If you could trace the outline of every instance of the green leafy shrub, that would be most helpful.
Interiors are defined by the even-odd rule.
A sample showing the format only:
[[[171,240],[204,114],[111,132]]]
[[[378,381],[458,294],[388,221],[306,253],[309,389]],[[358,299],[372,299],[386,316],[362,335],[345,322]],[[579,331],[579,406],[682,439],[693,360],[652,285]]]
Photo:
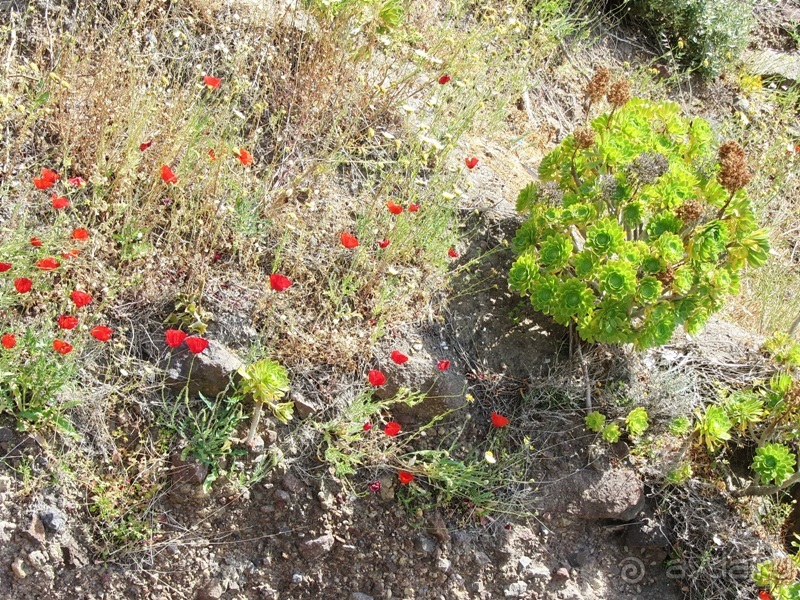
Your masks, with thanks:
[[[702,74],[709,76],[715,75],[727,64],[736,60],[747,44],[752,12],[752,0],[632,0],[633,13],[647,28],[668,41],[672,52],[685,66],[696,69]]]
[[[685,120],[674,102],[657,103],[639,99],[627,100],[627,90],[605,82],[613,111],[593,119],[591,126],[576,132],[544,158],[539,169],[540,183],[531,183],[518,194],[517,209],[529,217],[517,232],[513,243],[519,255],[508,275],[511,287],[530,298],[532,305],[564,325],[576,324],[579,335],[588,342],[633,343],[639,349],[666,343],[680,324],[691,334],[700,330],[711,314],[720,309],[729,295],[738,291],[740,270],[747,264],[757,266],[765,262],[768,250],[767,232],[758,228],[744,188],[751,178],[742,149],[731,141],[719,149],[719,165],[715,164],[709,124],[700,118]],[[602,97],[590,86],[589,95],[593,102]]]

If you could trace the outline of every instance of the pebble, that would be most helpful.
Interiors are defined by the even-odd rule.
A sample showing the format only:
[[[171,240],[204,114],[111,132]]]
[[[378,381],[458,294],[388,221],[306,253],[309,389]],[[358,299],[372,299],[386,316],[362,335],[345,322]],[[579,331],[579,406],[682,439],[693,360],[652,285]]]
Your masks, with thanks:
[[[437,569],[445,573],[449,571],[451,567],[451,561],[446,558],[440,558],[437,562]]]
[[[565,581],[569,579],[570,578],[570,574],[568,570],[564,567],[562,567],[557,570],[555,574],[555,578],[561,580]]]
[[[530,566],[532,562],[532,558],[525,556],[523,556],[519,558],[518,565],[520,571],[524,571],[525,570]]]
[[[217,580],[212,580],[199,590],[196,596],[197,600],[219,600],[222,596],[224,592],[222,584]]]
[[[303,579],[303,575],[300,573],[293,573],[292,578],[292,583],[294,584],[298,584],[302,583]]]
[[[67,518],[64,512],[57,508],[51,506],[47,506],[39,511],[39,516],[46,529],[52,532],[58,533],[64,530],[67,524]]]
[[[43,552],[37,550],[29,553],[28,558],[28,562],[37,570],[41,570],[48,562],[47,558]]]
[[[504,591],[504,596],[508,598],[514,598],[522,596],[527,592],[527,583],[523,581],[518,581],[510,584]]]
[[[11,564],[11,569],[14,575],[19,579],[24,579],[28,574],[24,569],[24,562],[22,558],[18,558]]]

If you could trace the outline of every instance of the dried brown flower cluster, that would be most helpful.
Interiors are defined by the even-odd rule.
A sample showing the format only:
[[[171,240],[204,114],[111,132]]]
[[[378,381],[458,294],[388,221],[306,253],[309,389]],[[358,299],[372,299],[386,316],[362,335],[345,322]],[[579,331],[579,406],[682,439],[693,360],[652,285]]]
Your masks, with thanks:
[[[661,282],[665,289],[667,289],[671,286],[674,281],[674,269],[671,267],[667,267],[667,269],[657,274],[656,278]]]
[[[721,167],[718,175],[718,179],[722,186],[732,194],[746,186],[752,179],[752,175],[749,170],[747,163],[745,152],[739,144],[734,141],[727,141],[720,147],[718,156]]]
[[[586,88],[586,95],[592,104],[599,102],[607,94],[611,77],[611,73],[610,70],[604,67],[597,67],[594,74]]]
[[[623,78],[611,84],[608,92],[607,99],[614,108],[619,108],[628,102],[631,97],[630,86],[628,80]]]
[[[696,200],[689,200],[675,210],[675,215],[685,223],[691,223],[700,219],[705,212],[702,203]]]
[[[590,127],[585,127],[575,131],[575,139],[577,143],[578,148],[583,149],[589,148],[594,145],[595,141],[595,134],[594,130]]]

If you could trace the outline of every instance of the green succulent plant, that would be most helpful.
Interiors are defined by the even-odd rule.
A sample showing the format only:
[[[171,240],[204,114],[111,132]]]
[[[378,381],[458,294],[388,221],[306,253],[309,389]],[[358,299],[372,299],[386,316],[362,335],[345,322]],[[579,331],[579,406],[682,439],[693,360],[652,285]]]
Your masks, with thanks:
[[[774,482],[777,486],[781,484],[795,472],[796,459],[789,448],[781,444],[773,443],[768,443],[756,450],[756,455],[753,461],[752,468],[760,477],[763,483],[768,483]]]
[[[647,413],[644,407],[637,407],[628,414],[625,421],[629,434],[633,437],[640,437],[649,426]]]
[[[718,446],[726,441],[731,439],[730,430],[733,426],[725,411],[721,406],[715,405],[708,405],[703,413],[698,416],[697,423],[695,429],[701,442],[704,443],[710,452],[714,452]]]
[[[687,435],[691,428],[691,422],[686,416],[679,416],[672,419],[668,425],[668,429],[673,436],[680,437]]]
[[[251,395],[255,403],[255,407],[248,436],[245,443],[251,445],[255,436],[262,410],[262,406],[266,404],[278,420],[286,424],[292,417],[293,407],[293,402],[278,402],[286,393],[289,389],[290,383],[287,370],[277,362],[270,359],[265,358],[240,368],[237,372],[242,378],[239,386],[242,393],[246,395]]]
[[[614,423],[605,426],[602,430],[602,437],[606,442],[611,443],[615,443],[619,441],[621,434],[621,432],[618,424]]]
[[[721,309],[726,298],[738,290],[740,269],[764,264],[769,248],[767,231],[759,230],[745,190],[732,184],[735,173],[710,167],[715,159],[710,125],[701,118],[684,119],[676,103],[632,99],[612,112],[594,118],[589,125],[595,135],[593,143],[583,143],[571,134],[540,162],[539,181],[521,190],[516,207],[528,217],[514,237],[514,249],[520,254],[509,274],[510,285],[521,294],[529,296],[534,308],[553,316],[558,323],[576,325],[579,335],[588,342],[633,343],[638,349],[666,343],[680,325],[690,333],[698,333],[713,313]]]
[[[724,408],[733,426],[738,429],[740,433],[744,433],[749,424],[760,422],[765,413],[764,408],[764,400],[752,391],[744,391],[733,395],[725,401]]]
[[[588,414],[585,418],[585,424],[587,429],[594,432],[600,432],[605,427],[606,416],[596,411],[595,411]]]

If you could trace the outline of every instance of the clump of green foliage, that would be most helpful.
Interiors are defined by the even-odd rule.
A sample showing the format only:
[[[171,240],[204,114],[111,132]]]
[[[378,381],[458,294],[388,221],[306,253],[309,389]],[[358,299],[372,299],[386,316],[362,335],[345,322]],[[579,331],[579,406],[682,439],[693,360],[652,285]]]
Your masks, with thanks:
[[[712,76],[736,59],[747,44],[752,14],[752,0],[744,0],[631,0],[630,4],[636,17],[658,36],[668,41],[672,54],[685,66],[697,70],[701,75]]]
[[[586,93],[595,103],[605,89],[613,110],[594,119],[590,126],[569,136],[541,162],[538,181],[520,191],[516,208],[529,217],[513,238],[518,257],[509,273],[510,286],[529,298],[534,307],[565,325],[576,324],[579,335],[588,342],[629,343],[643,349],[668,342],[679,324],[695,334],[738,288],[740,270],[746,265],[761,266],[768,256],[767,231],[759,229],[744,187],[751,179],[741,147],[729,141],[720,148],[718,164],[714,159],[711,128],[705,120],[683,118],[676,103],[629,99],[626,82],[608,85],[608,71],[598,70]],[[605,78],[595,85],[600,74]]]

